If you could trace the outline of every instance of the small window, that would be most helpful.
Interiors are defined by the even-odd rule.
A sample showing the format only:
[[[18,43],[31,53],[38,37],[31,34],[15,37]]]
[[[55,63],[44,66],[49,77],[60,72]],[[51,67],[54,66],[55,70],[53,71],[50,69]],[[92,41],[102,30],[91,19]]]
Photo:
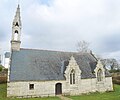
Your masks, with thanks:
[[[17,29],[16,31],[15,29],[15,33],[18,33]]]
[[[73,69],[70,74],[70,84],[75,84],[75,71]]]
[[[15,26],[19,26],[17,21],[15,25]]]
[[[18,38],[18,31],[16,29],[14,35],[14,40],[16,40],[17,42]]]
[[[34,89],[34,84],[29,84],[29,89],[32,90]]]

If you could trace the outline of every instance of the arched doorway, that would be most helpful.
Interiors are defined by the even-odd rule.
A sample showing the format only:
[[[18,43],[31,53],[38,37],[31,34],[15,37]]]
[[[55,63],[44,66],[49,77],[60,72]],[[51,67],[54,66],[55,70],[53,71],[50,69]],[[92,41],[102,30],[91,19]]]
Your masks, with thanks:
[[[55,94],[58,95],[62,94],[62,84],[61,83],[57,83],[55,86]]]

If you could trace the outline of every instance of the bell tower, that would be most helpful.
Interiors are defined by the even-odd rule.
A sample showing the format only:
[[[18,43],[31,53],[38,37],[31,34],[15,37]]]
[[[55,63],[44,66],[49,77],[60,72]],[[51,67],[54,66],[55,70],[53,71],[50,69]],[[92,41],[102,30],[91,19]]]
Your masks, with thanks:
[[[17,9],[12,25],[12,32],[11,45],[11,50],[14,51],[19,51],[20,49],[21,40],[20,42],[21,31],[21,23],[20,10],[19,3]]]

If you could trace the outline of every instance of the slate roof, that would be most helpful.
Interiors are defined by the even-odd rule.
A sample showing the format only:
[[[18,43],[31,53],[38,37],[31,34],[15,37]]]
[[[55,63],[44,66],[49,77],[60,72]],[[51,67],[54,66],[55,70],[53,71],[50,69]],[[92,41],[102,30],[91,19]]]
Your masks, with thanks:
[[[45,50],[27,49],[20,49],[20,51],[13,51],[11,57],[10,77],[10,81],[37,81],[54,80],[65,80],[64,73],[65,70],[67,65],[69,64],[70,57],[72,56],[74,57],[82,72],[81,74],[81,78],[85,79],[86,78],[93,78],[95,77],[95,73],[94,75],[93,70],[96,66],[96,64],[93,64],[96,62],[96,58],[89,53],[84,53],[68,52],[53,51]],[[109,74],[110,73],[106,72],[106,76],[109,76]]]

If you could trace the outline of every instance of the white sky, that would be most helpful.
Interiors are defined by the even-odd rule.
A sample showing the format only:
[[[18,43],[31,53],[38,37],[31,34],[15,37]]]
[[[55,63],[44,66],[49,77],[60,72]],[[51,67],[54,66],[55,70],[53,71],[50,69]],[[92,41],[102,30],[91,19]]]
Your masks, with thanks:
[[[119,61],[120,55],[120,0],[20,0],[21,16],[22,24],[21,47],[28,48],[35,48],[52,50],[69,51],[76,51],[77,48],[76,45],[78,41],[84,40],[90,43],[90,49],[98,55],[105,56],[103,57],[108,57],[117,58]],[[10,41],[12,33],[12,23],[18,3],[17,0],[0,0],[0,52],[2,53],[6,51],[10,50]]]

